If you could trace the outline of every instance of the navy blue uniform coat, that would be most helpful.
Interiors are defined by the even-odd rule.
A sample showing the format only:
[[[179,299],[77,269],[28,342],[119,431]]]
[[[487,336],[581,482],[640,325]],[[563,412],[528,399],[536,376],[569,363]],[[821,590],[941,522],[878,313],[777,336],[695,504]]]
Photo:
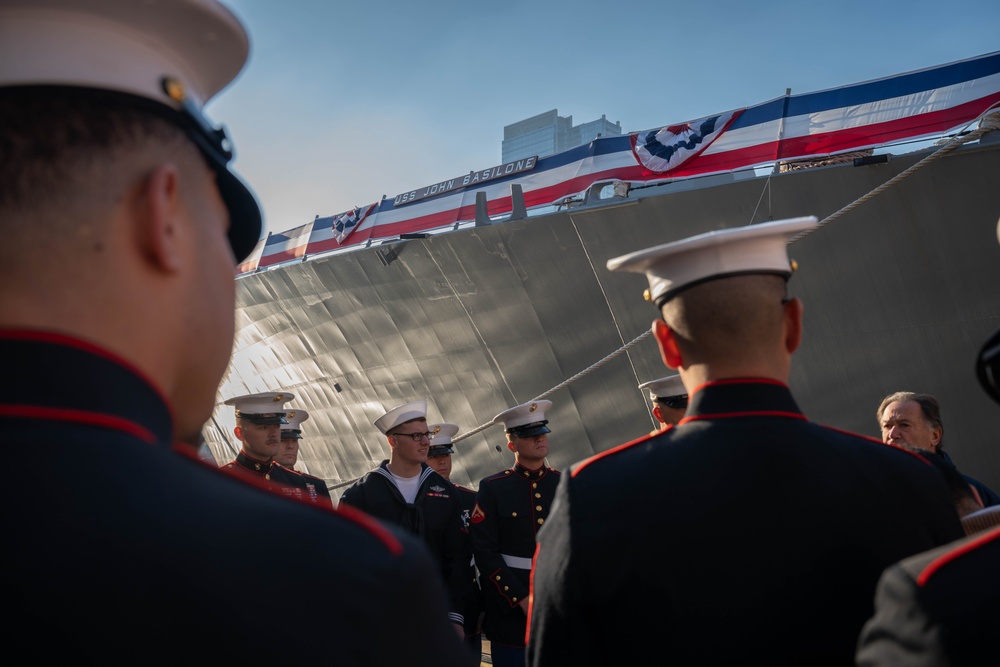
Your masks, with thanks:
[[[559,479],[560,472],[545,465],[535,472],[516,464],[512,468],[502,471],[480,481],[476,507],[472,515],[472,539],[476,563],[480,571],[485,613],[482,630],[492,644],[524,648],[527,618],[518,603],[528,595],[531,572],[530,562],[534,554],[537,533],[549,516]],[[512,566],[511,562],[522,563],[528,567]]]
[[[551,515],[538,536],[528,648],[528,665],[678,665],[852,665],[859,630],[872,612],[875,587],[882,570],[898,559],[961,537],[962,529],[940,473],[920,457],[863,437],[807,422],[784,383],[732,380],[707,384],[693,394],[686,418],[675,428],[629,443],[579,463],[563,474]]]
[[[866,624],[861,637],[857,663],[861,667],[978,667],[997,663],[1000,658],[996,637],[1000,622],[1000,526],[930,551],[910,557],[887,569],[880,580],[876,596],[874,617]]]
[[[21,472],[0,483],[4,547],[0,552],[0,600],[5,611],[4,634],[7,650],[40,664],[66,660],[98,664],[210,664],[458,665],[467,658],[455,632],[445,617],[445,599],[432,558],[421,541],[384,526],[353,510],[336,511],[280,496],[229,475],[191,456],[173,449],[170,408],[150,383],[114,356],[87,343],[48,333],[0,331],[0,356],[4,361],[0,393],[0,428],[10,443],[18,443],[17,459]],[[274,590],[308,591],[309,600],[324,601],[295,616],[295,642],[273,642],[276,617],[302,606]],[[283,566],[283,584],[277,587],[271,573]]]
[[[464,612],[469,600],[470,591],[467,580],[468,566],[465,526],[461,498],[454,486],[425,463],[421,464],[420,484],[413,504],[406,502],[387,469],[388,461],[382,461],[379,467],[368,473],[345,490],[341,496],[340,503],[355,507],[379,519],[398,526],[423,538],[440,565],[440,572],[450,596],[449,617],[453,622],[464,626]]]

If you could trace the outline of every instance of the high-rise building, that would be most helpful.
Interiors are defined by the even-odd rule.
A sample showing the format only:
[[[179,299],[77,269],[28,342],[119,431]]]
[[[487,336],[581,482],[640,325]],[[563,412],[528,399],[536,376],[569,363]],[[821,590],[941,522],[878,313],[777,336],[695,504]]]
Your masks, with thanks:
[[[558,110],[554,109],[504,127],[504,136],[502,144],[502,162],[506,163],[519,159],[534,156],[544,157],[587,143],[600,136],[617,136],[622,134],[620,122],[611,123],[603,114],[600,119],[574,126],[572,116],[562,117],[558,115]]]

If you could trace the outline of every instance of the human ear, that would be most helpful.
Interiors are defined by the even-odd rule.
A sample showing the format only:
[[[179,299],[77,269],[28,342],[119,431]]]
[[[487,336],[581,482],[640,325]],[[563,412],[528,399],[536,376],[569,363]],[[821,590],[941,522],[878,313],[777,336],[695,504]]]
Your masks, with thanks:
[[[802,325],[804,307],[802,301],[796,297],[788,300],[785,304],[784,317],[785,315],[785,348],[789,354],[794,353],[799,347],[801,343],[803,330]]]
[[[662,359],[667,367],[674,369],[680,368],[683,363],[682,355],[678,347],[674,333],[669,327],[663,319],[656,319],[652,325],[652,330],[660,351]]]
[[[180,198],[180,185],[178,168],[172,162],[156,166],[141,185],[141,195],[137,219],[139,226],[139,237],[146,256],[152,264],[160,270],[169,273],[175,273],[181,268],[182,262],[178,236],[180,231],[179,218],[183,209]]]

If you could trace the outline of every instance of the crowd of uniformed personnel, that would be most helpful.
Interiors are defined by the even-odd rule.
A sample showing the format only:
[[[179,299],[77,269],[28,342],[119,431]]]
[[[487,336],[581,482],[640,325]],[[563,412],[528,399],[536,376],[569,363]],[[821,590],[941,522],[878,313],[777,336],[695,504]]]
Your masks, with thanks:
[[[814,424],[801,413],[787,385],[792,356],[802,339],[802,303],[789,295],[788,238],[816,228],[815,218],[798,218],[704,234],[610,260],[608,269],[645,273],[658,316],[652,327],[665,365],[677,374],[645,383],[660,429],[559,471],[548,466],[550,400],[532,400],[498,413],[514,463],[469,489],[449,481],[457,424],[429,423],[426,399],[394,406],[372,424],[385,440],[390,456],[344,491],[335,507],[325,481],[295,469],[307,413],[283,390],[231,397],[240,452],[221,466],[208,465],[195,451],[232,349],[235,263],[247,257],[261,235],[261,213],[252,192],[230,169],[232,144],[201,108],[236,76],[246,61],[249,40],[237,19],[215,0],[133,3],[128,0],[0,0],[0,276],[0,352],[7,363],[0,387],[0,426],[18,442],[33,444],[18,457],[24,471],[1,487],[5,544],[0,579],[10,653],[43,661],[71,655],[106,662],[206,660],[429,666],[478,664],[486,639],[494,665],[729,664],[886,666],[991,664],[1000,603],[1000,538],[993,491],[957,469],[941,448],[944,429],[936,399],[907,391],[889,394],[877,410],[882,442]],[[1000,402],[997,336],[978,357],[980,382]],[[276,641],[275,610],[303,605],[294,642]],[[272,573],[289,562],[279,584]]]
[[[959,472],[941,448],[944,429],[937,400],[925,394],[894,392],[876,410],[883,442],[810,424],[800,412],[786,385],[790,359],[801,338],[801,306],[785,292],[791,272],[784,245],[790,235],[813,227],[815,219],[797,219],[695,237],[616,260],[624,269],[645,271],[663,315],[654,326],[666,364],[682,372],[642,384],[660,427],[645,437],[571,466],[565,475],[547,465],[550,400],[535,400],[502,412],[492,421],[504,427],[514,466],[480,480],[477,491],[449,483],[457,424],[428,424],[426,400],[393,407],[373,424],[386,436],[391,457],[344,492],[341,501],[421,535],[436,555],[452,598],[451,620],[459,625],[474,664],[487,637],[491,662],[496,665],[643,664],[669,654],[686,664],[731,664],[751,655],[779,665],[895,664],[920,636],[923,664],[947,664],[953,648],[946,628],[918,633],[912,613],[888,595],[906,587],[908,567],[924,573],[927,563],[895,565],[904,559],[934,549],[939,559],[966,552],[982,558],[995,543],[1000,499],[985,485]],[[973,598],[964,598],[961,655],[967,655],[970,629],[993,617]],[[445,552],[448,532],[466,538],[461,558]],[[726,271],[698,257],[702,253],[729,257]],[[239,399],[250,403],[276,394],[263,394]],[[730,642],[711,645],[720,630]],[[650,639],[622,643],[624,636]]]

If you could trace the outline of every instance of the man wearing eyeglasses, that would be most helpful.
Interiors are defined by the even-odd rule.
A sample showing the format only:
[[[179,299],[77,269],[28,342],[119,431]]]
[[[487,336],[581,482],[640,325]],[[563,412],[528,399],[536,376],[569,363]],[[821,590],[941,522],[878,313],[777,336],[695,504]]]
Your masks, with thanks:
[[[639,389],[648,390],[653,407],[651,413],[660,425],[656,431],[650,432],[653,434],[675,425],[684,417],[688,403],[688,395],[679,374],[640,384]]]
[[[449,619],[454,623],[459,636],[464,636],[464,606],[468,588],[466,580],[467,562],[463,565],[464,545],[462,506],[459,494],[451,483],[427,465],[431,434],[427,424],[427,402],[421,400],[394,407],[373,423],[385,435],[390,451],[390,457],[343,492],[339,503],[352,506],[387,522],[398,525],[423,538],[441,566],[441,572],[451,599]]]

